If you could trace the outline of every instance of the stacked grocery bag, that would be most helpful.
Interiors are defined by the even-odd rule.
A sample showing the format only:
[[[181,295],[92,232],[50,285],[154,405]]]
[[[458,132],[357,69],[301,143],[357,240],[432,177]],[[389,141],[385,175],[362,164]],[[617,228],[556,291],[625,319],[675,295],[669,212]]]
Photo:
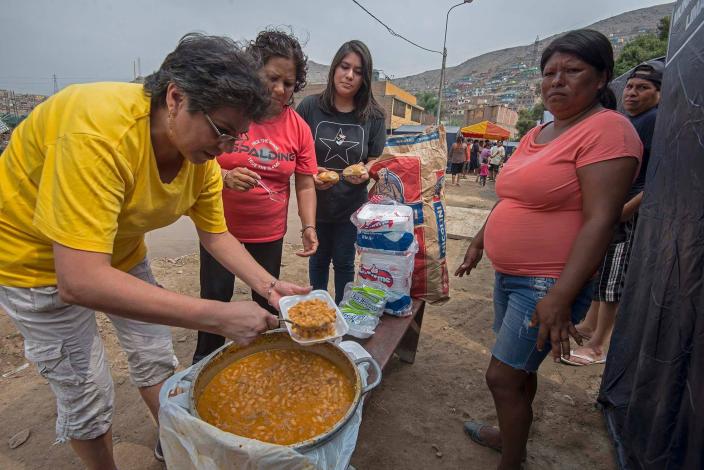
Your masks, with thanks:
[[[350,327],[350,334],[360,337],[367,337],[372,335],[382,313],[398,316],[406,316],[412,314],[412,301],[410,294],[414,264],[414,258],[418,248],[414,235],[413,212],[411,208],[386,198],[377,198],[364,205],[350,217],[358,230],[357,237],[357,248],[359,255],[359,263],[356,282],[348,284],[340,308]]]

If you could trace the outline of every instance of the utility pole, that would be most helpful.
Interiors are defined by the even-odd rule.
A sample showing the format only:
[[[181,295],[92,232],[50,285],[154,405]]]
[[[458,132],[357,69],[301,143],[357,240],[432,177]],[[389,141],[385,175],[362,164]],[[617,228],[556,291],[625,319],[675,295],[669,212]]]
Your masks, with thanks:
[[[442,55],[443,55],[442,65],[441,69],[440,82],[438,93],[437,116],[436,124],[439,125],[441,116],[442,97],[445,77],[445,72],[447,53],[446,44],[448,23],[449,19],[449,15],[451,11],[455,8],[464,4],[472,3],[473,0],[464,0],[464,1],[453,6],[449,9],[446,16],[446,20],[444,38]]]
[[[17,105],[15,92],[12,90],[10,91],[11,97],[11,107],[13,112],[13,116],[17,119],[19,116]]]
[[[53,92],[54,94],[58,92],[59,90],[58,85],[57,78],[56,74],[53,74]]]

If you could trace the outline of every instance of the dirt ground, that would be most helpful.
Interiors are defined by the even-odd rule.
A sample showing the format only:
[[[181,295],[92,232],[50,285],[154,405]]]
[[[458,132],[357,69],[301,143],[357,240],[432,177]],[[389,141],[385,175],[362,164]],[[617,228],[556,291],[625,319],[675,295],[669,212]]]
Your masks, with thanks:
[[[359,470],[392,469],[491,469],[498,463],[500,454],[474,444],[462,432],[463,421],[470,418],[496,423],[493,401],[483,379],[494,338],[491,328],[493,316],[492,304],[493,270],[485,258],[476,271],[466,278],[451,280],[451,300],[444,305],[427,307],[415,365],[408,365],[393,359],[385,371],[383,381],[367,403],[352,464]],[[527,469],[615,469],[612,449],[601,415],[593,406],[604,366],[577,368],[555,364],[547,359],[540,371],[534,423],[528,445]],[[0,396],[0,469],[11,470],[49,468],[56,470],[80,468],[80,464],[68,445],[54,444],[55,403],[49,387],[32,365],[13,374],[14,370],[26,364],[22,339],[7,316],[0,316],[0,377]],[[120,468],[142,470],[164,468],[152,456],[156,428],[128,377],[126,359],[106,318],[100,314],[99,323],[111,364],[116,393],[116,411],[113,428],[116,460]],[[192,296],[198,296],[198,255],[189,255],[174,259],[164,258],[153,260],[154,274],[165,287]],[[463,181],[463,186],[447,188],[448,205],[490,208],[495,198],[491,185],[481,190],[472,182]],[[307,262],[293,254],[299,247],[286,242],[282,278],[307,283]],[[173,334],[177,356],[183,364],[189,364],[195,344],[195,332],[174,327]],[[448,260],[451,271],[458,267],[469,240],[451,238],[448,242]],[[12,450],[7,441],[22,430],[31,430],[29,440]],[[245,298],[249,291],[238,283],[236,297]]]

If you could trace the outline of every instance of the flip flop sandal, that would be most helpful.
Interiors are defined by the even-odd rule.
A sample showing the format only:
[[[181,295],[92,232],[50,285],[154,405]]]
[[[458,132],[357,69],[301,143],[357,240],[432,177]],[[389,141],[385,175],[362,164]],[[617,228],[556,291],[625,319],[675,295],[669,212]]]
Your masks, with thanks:
[[[592,357],[588,356],[584,354],[575,353],[574,351],[570,351],[570,360],[563,357],[560,358],[561,362],[570,365],[579,367],[597,364],[602,364],[606,362],[606,358],[600,359],[596,359]],[[578,362],[571,360],[572,356],[586,361],[586,363]]]
[[[465,433],[469,436],[471,440],[480,445],[491,449],[501,453],[503,448],[497,446],[493,446],[489,444],[481,438],[480,431],[485,427],[489,427],[489,425],[480,422],[474,421],[466,421],[464,424]],[[522,458],[522,462],[526,462],[526,455],[524,454]]]
[[[480,433],[483,428],[489,426],[483,423],[474,421],[466,421],[464,424],[464,429],[466,433],[470,438],[474,442],[482,446],[490,448],[498,452],[502,451],[501,447],[497,446],[493,446],[488,443],[482,439]]]

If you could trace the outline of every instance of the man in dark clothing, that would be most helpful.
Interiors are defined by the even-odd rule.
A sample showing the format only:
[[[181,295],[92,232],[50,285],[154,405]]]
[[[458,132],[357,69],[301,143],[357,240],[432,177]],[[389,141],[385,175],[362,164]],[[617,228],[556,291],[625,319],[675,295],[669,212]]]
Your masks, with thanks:
[[[637,131],[644,147],[642,162],[638,175],[627,196],[627,202],[624,206],[619,224],[599,270],[594,289],[592,307],[584,321],[577,326],[578,331],[589,339],[584,346],[573,351],[569,360],[565,361],[573,365],[586,365],[605,362],[606,354],[605,347],[609,344],[617,310],[622,293],[636,225],[638,212],[642,199],[659,101],[664,63],[654,60],[639,64],[630,75],[623,92],[623,106],[631,122]]]

